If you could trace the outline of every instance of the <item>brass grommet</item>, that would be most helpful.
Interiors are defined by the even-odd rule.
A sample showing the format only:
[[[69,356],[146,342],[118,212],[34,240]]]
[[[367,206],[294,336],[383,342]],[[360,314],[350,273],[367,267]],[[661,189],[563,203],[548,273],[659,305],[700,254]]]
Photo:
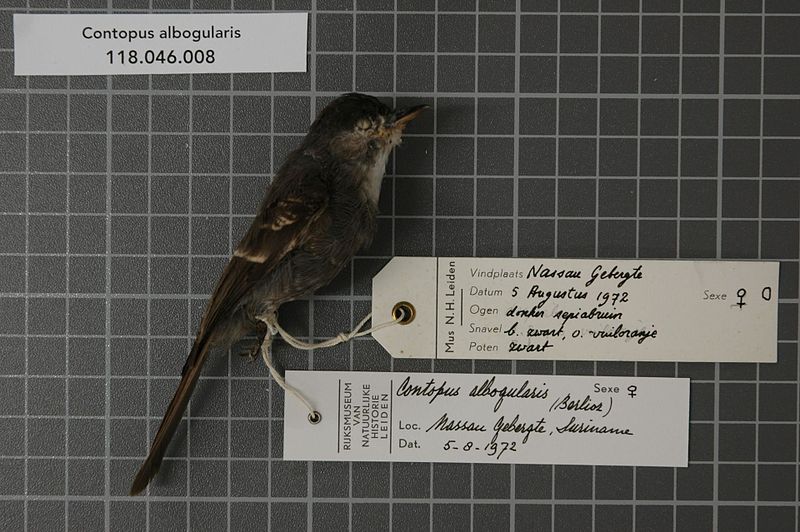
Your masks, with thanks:
[[[402,301],[395,304],[392,310],[392,318],[402,325],[406,325],[412,322],[416,316],[416,311],[414,306],[410,303],[405,301]]]

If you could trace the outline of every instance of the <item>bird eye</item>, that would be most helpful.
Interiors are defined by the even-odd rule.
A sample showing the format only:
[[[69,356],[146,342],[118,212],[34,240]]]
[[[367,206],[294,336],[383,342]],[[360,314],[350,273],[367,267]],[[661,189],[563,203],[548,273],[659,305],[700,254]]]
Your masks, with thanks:
[[[374,150],[378,149],[379,145],[378,141],[373,139],[369,142],[368,146],[370,150]]]
[[[362,118],[356,123],[356,127],[361,130],[365,131],[369,129],[371,127],[371,123],[368,119],[364,118]]]

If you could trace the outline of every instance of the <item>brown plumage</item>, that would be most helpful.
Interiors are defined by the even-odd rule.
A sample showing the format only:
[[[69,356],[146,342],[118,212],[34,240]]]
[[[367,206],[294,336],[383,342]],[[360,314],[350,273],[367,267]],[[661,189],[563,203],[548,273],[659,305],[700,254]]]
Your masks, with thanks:
[[[224,270],[202,318],[193,347],[182,370],[182,378],[154,438],[149,454],[136,475],[130,491],[131,495],[139,494],[157,472],[170,441],[183,415],[209,352],[214,347],[227,346],[248,333],[264,334],[263,325],[256,317],[276,312],[281,304],[308,295],[331,281],[359,249],[371,242],[376,230],[377,201],[388,155],[399,142],[403,127],[426,106],[394,111],[372,96],[350,93],[335,99],[318,116],[299,148],[292,153],[274,177],[256,216]]]

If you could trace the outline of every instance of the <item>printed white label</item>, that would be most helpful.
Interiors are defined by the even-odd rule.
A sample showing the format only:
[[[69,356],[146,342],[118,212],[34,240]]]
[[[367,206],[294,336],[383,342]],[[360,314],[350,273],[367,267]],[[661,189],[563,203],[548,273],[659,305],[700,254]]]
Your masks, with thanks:
[[[288,396],[285,403],[284,458],[296,460],[460,462],[673,466],[688,466],[689,380],[681,378],[605,377],[534,375],[497,375],[310,371],[286,371],[287,381],[304,394],[322,415],[319,424],[310,424],[305,406]]]
[[[373,280],[372,314],[376,323],[388,320],[399,302],[410,302],[416,316],[408,325],[387,327],[372,334],[394,357],[421,358],[551,359],[661,361],[775,362],[777,356],[778,262],[596,260],[592,259],[464,258],[423,258],[395,257]]]
[[[253,13],[241,14],[14,14],[15,75],[87,75],[110,74],[207,73],[269,72],[302,72],[306,71],[307,13]]]

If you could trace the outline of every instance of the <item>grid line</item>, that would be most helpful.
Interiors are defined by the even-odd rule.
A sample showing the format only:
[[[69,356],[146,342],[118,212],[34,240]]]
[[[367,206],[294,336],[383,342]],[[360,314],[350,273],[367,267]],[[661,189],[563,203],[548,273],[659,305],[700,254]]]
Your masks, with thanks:
[[[0,408],[0,422],[17,437],[0,450],[0,466],[16,472],[3,503],[20,509],[16,529],[38,530],[45,519],[71,530],[94,516],[96,528],[112,529],[122,523],[148,530],[190,528],[202,519],[220,529],[306,527],[442,530],[444,525],[482,531],[491,522],[512,530],[547,529],[635,530],[701,528],[796,528],[798,523],[798,297],[798,143],[796,74],[800,51],[790,38],[799,13],[767,13],[769,1],[752,13],[730,13],[733,3],[721,2],[719,12],[694,14],[691,1],[657,13],[644,1],[628,12],[609,12],[617,2],[552,1],[524,12],[528,2],[489,2],[431,3],[430,11],[398,0],[369,5],[355,0],[310,0],[308,73],[16,78],[0,74],[0,102],[13,111],[0,119],[0,177],[9,191],[0,200],[0,262],[10,274],[0,280],[0,304],[19,307],[19,321],[0,326],[0,343],[20,350],[0,370],[0,389],[20,390],[19,401]],[[778,364],[393,360],[370,338],[355,339],[340,356],[293,353],[278,343],[278,355],[290,368],[374,369],[594,375],[691,376],[690,468],[447,465],[284,463],[281,458],[282,396],[260,369],[229,356],[201,377],[209,396],[195,403],[164,465],[169,475],[143,498],[130,500],[124,493],[161,412],[154,410],[178,380],[169,368],[192,342],[195,311],[209,298],[214,272],[228,257],[280,158],[295,144],[323,101],[357,88],[391,102],[433,101],[433,116],[414,124],[387,172],[380,235],[372,249],[358,256],[332,290],[298,301],[283,315],[296,318],[297,336],[311,341],[324,332],[327,312],[347,302],[350,325],[370,301],[368,277],[395,254],[553,256],[775,260],[781,263]],[[119,13],[110,0],[102,8],[85,10],[69,0],[53,10],[27,0],[18,8],[1,7],[0,16],[9,21],[12,11]],[[0,63],[9,68],[14,49],[0,38]],[[128,12],[146,13],[166,3],[147,0]],[[188,12],[211,12],[208,2],[188,1]],[[303,2],[271,1],[269,9],[303,7]],[[66,429],[44,442],[42,426]],[[236,10],[246,3],[228,0],[224,10]],[[268,122],[247,121],[268,111]]]

